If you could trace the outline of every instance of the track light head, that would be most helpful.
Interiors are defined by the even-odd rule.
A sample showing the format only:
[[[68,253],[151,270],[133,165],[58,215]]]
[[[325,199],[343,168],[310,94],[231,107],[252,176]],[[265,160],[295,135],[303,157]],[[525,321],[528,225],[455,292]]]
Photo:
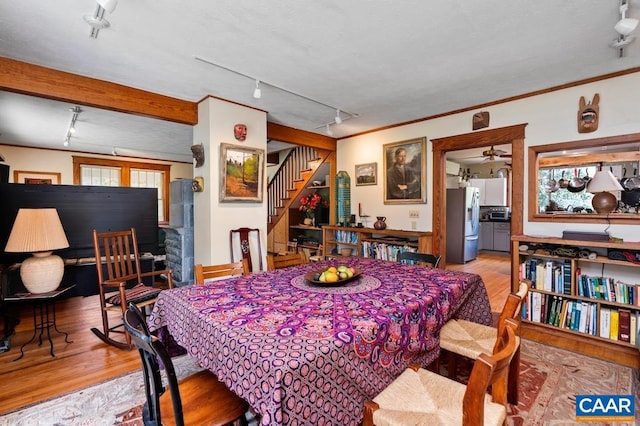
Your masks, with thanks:
[[[118,1],[119,0],[97,0],[97,3],[104,9],[109,13],[112,13],[115,9],[117,5]]]
[[[333,136],[333,132],[329,123],[328,125],[327,123],[326,128],[326,134],[329,136]]]
[[[340,111],[338,108],[336,111],[335,123],[337,124],[341,124],[342,123],[342,119],[340,115]]]
[[[255,88],[253,93],[253,97],[256,99],[260,99],[261,97],[261,90],[259,86],[260,85],[260,81],[259,80],[255,80]]]

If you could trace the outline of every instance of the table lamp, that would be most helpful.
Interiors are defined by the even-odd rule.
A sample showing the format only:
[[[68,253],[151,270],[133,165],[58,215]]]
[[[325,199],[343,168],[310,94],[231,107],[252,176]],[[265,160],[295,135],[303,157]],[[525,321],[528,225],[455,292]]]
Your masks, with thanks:
[[[596,172],[594,177],[588,182],[587,192],[594,194],[592,201],[593,208],[595,209],[598,214],[610,214],[617,206],[617,197],[609,191],[621,191],[623,188],[613,174],[608,170],[602,170]]]
[[[52,254],[52,250],[67,248],[69,244],[57,212],[56,208],[29,209],[21,208],[18,212],[6,246],[5,251],[17,253],[31,252],[34,256],[28,258],[21,264],[20,273],[23,284],[30,293],[45,293],[55,290],[59,285],[62,279],[64,271],[64,263],[60,257]]]

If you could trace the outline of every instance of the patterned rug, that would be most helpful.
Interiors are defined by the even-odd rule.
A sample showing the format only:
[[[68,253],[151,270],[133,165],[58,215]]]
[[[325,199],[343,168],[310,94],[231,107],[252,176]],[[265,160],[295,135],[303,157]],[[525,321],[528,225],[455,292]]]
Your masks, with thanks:
[[[523,339],[521,355],[521,392],[520,403],[516,406],[510,406],[508,424],[513,426],[536,425],[569,425],[580,424],[575,421],[575,394],[636,394],[636,407],[640,407],[638,374],[632,369],[537,343]],[[141,405],[144,400],[144,391],[141,373],[131,373],[103,383],[7,414],[0,416],[0,425],[24,426],[43,425],[51,426],[82,425],[98,425],[141,426]],[[199,367],[190,357],[182,356],[174,360],[178,378],[185,377],[198,371]],[[640,416],[635,422],[640,425]],[[593,423],[589,425],[605,425]]]

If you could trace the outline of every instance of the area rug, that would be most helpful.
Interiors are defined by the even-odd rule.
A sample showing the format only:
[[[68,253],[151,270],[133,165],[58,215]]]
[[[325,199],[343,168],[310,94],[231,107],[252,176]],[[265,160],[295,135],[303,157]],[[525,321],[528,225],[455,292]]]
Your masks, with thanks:
[[[636,407],[640,407],[639,397],[638,374],[629,368],[522,339],[520,384],[521,389],[519,405],[509,407],[508,424],[513,426],[538,425],[550,426],[580,424],[575,421],[575,394],[635,394]],[[41,425],[51,426],[96,425],[141,426],[142,422],[140,417],[144,394],[142,375],[136,372],[17,411],[0,416],[0,425],[24,426]],[[198,366],[190,357],[182,356],[174,360],[178,377],[183,378],[200,370]],[[607,423],[588,423],[592,425],[604,425]],[[640,417],[635,421],[640,425]]]

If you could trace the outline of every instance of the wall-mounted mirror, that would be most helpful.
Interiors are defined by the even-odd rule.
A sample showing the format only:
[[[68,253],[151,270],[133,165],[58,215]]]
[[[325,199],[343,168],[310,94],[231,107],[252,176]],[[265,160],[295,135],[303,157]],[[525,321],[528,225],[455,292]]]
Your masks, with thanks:
[[[610,137],[545,145],[533,146],[529,148],[529,221],[576,222],[596,222],[607,221],[621,223],[640,223],[640,133]],[[592,203],[594,195],[589,189],[589,184],[598,170],[610,171],[620,185],[623,191],[612,191],[616,198],[615,210],[608,214],[598,213]]]

